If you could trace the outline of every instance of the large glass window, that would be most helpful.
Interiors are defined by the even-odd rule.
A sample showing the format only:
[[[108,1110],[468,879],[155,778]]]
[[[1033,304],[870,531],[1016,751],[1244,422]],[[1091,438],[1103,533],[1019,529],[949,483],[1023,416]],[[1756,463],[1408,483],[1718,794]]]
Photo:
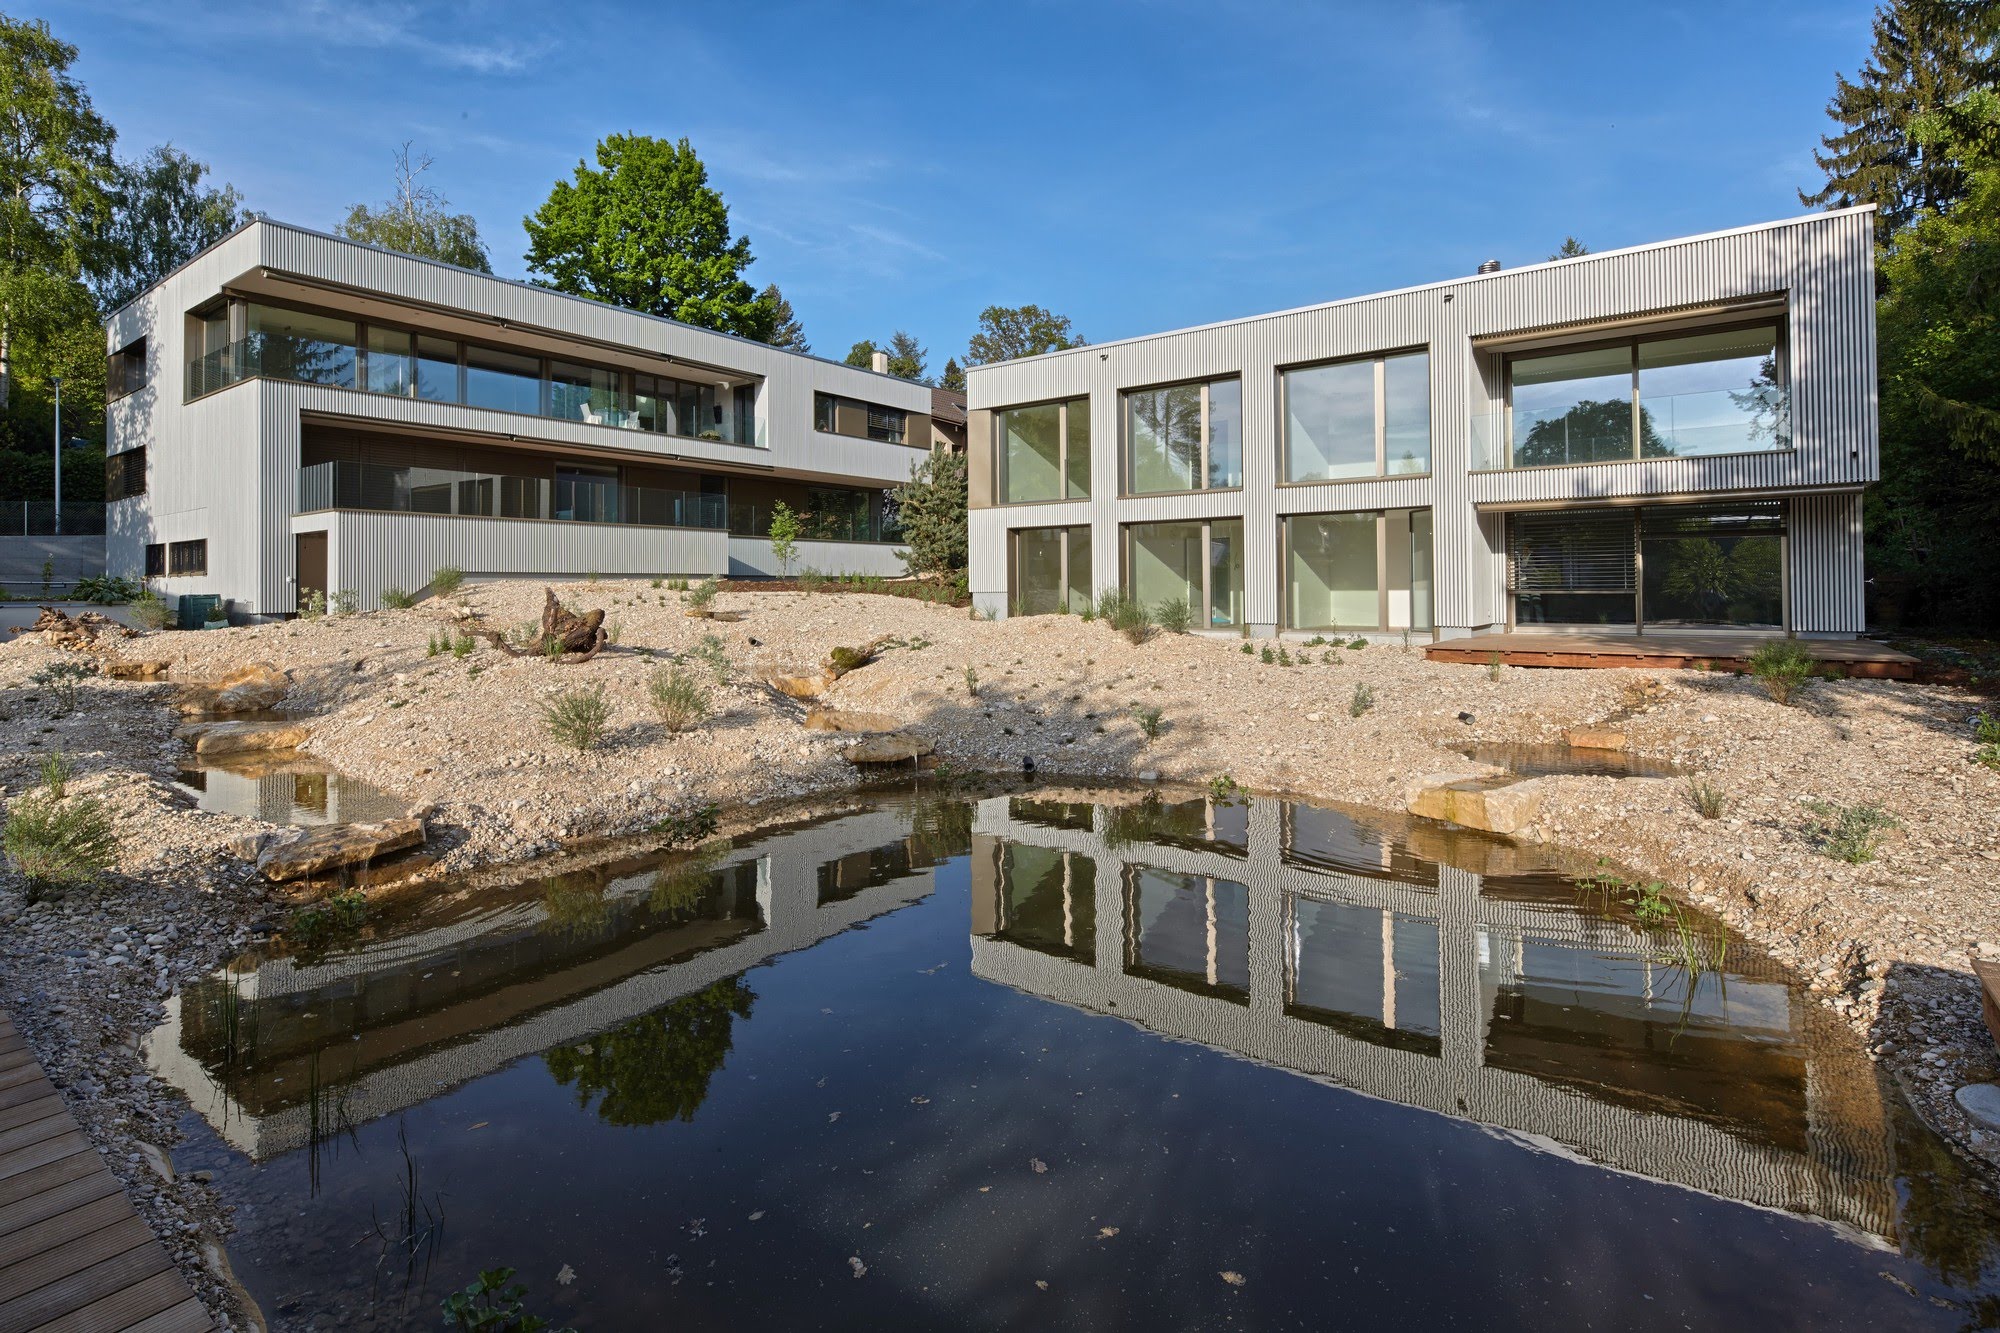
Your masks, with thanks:
[[[1632,625],[1636,623],[1636,556],[1634,516],[1630,511],[1598,510],[1514,514],[1510,518],[1510,575],[1517,624]]]
[[[1246,1003],[1249,983],[1248,890],[1243,884],[1221,878],[1173,872],[1146,866],[1127,866],[1125,881],[1125,971],[1174,986]]]
[[[541,370],[539,360],[535,357],[468,345],[465,352],[465,402],[472,407],[538,415],[541,411]]]
[[[1287,1013],[1332,1027],[1367,1042],[1434,1055],[1441,1051],[1439,936],[1435,920],[1376,907],[1294,896],[1290,900]]]
[[[1648,508],[1639,519],[1643,617],[1647,624],[1780,628],[1783,624],[1783,511],[1780,505]]]
[[[367,330],[366,343],[367,352],[365,372],[366,388],[372,392],[406,396],[411,393],[415,372],[415,363],[412,353],[413,335],[407,331],[370,325]]]
[[[557,361],[551,363],[549,370],[550,396],[550,414],[554,417],[602,425],[625,425],[619,372],[605,368]]]
[[[1088,497],[1090,477],[1088,399],[1003,409],[994,415],[998,438],[999,492],[1002,503],[1034,503]]]
[[[1243,624],[1243,523],[1239,518],[1205,522],[1197,521],[1130,525],[1126,527],[1127,594],[1152,610],[1165,601],[1185,600],[1196,626],[1225,627]]]
[[[1378,514],[1371,512],[1290,517],[1287,521],[1289,561],[1289,626],[1296,628],[1372,628],[1381,624]]]
[[[1001,862],[997,937],[1029,948],[1090,963],[1095,960],[1095,863],[1088,857],[1075,852],[1004,842],[996,850]]]
[[[1285,480],[1297,483],[1429,472],[1430,468],[1429,385],[1428,355],[1420,352],[1289,370],[1283,373]]]
[[[458,357],[459,351],[457,342],[420,335],[416,340],[416,396],[429,401],[458,402],[460,397]]]
[[[356,328],[355,322],[317,314],[251,304],[246,311],[251,353],[257,372],[267,376],[346,388],[355,388]]]
[[[1524,467],[1760,451],[1790,447],[1789,402],[1783,378],[1780,327],[1773,322],[1751,326],[1679,335],[1635,338],[1601,346],[1511,358],[1509,365],[1511,466]]]
[[[1025,529],[1014,532],[1013,577],[1010,600],[1010,615],[1033,615],[1069,612],[1091,596],[1092,584],[1090,529],[1081,527]]]
[[[1241,380],[1232,378],[1209,382],[1130,391],[1124,395],[1126,423],[1126,482],[1129,493],[1137,494],[1235,487],[1242,486]]]

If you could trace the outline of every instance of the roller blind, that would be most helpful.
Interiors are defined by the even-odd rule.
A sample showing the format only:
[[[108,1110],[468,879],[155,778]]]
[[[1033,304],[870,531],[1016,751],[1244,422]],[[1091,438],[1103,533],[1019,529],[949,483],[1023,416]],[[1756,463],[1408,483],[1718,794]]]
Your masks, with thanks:
[[[1648,507],[1642,511],[1641,532],[1644,537],[1700,536],[1707,537],[1724,537],[1755,534],[1779,534],[1785,530],[1783,503],[1777,501],[1720,505],[1680,505],[1668,507]]]
[[[1570,511],[1513,515],[1510,519],[1510,573],[1513,592],[1629,592],[1635,590],[1635,524],[1631,511]]]

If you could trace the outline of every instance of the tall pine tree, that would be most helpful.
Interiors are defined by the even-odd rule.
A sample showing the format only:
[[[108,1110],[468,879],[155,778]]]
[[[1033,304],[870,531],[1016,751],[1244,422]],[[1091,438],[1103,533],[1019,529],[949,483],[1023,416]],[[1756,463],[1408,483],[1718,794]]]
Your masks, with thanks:
[[[775,283],[765,286],[758,299],[770,306],[773,321],[771,331],[766,340],[772,345],[802,353],[811,353],[811,347],[805,335],[802,324],[789,300],[785,296]]]
[[[1963,163],[1943,144],[1922,144],[1910,131],[1921,118],[1937,115],[1975,89],[1993,86],[2000,75],[1992,40],[1991,15],[1995,0],[1892,0],[1876,12],[1873,50],[1854,80],[1840,75],[1827,114],[1844,128],[1823,138],[1814,160],[1828,177],[1823,189],[1799,195],[1806,205],[1836,207],[1873,202],[1878,208],[1877,239],[1886,244],[1922,211],[1942,212],[1963,197],[1968,185]]]

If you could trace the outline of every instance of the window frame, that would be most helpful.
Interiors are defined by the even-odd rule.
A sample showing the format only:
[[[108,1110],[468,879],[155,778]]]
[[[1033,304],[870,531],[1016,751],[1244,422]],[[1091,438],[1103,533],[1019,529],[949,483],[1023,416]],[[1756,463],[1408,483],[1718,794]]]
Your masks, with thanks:
[[[1506,462],[1499,468],[1473,469],[1477,471],[1525,471],[1695,459],[1755,456],[1796,452],[1795,436],[1788,430],[1783,444],[1766,449],[1732,451],[1727,453],[1647,456],[1639,452],[1643,436],[1639,346],[1644,343],[1762,328],[1774,329],[1773,364],[1777,372],[1778,387],[1789,406],[1794,385],[1790,360],[1789,313],[1779,312],[1761,317],[1656,330],[1501,352],[1503,430]],[[1516,464],[1514,430],[1514,363],[1521,360],[1599,350],[1622,346],[1629,350],[1631,456],[1582,462]]]
[[[1244,375],[1240,371],[1120,388],[1120,438],[1119,499],[1196,494],[1220,494],[1243,491],[1244,484],[1214,487],[1205,484],[1209,474],[1212,427],[1211,385],[1232,381],[1238,384],[1239,434],[1243,432],[1242,417],[1244,398],[1242,387]],[[1200,453],[1196,471],[1203,484],[1182,488],[1141,491],[1132,489],[1134,464],[1131,399],[1133,395],[1179,388],[1198,385],[1200,392]],[[1239,440],[1239,454],[1248,457],[1244,442]]]
[[[1233,513],[1212,516],[1129,520],[1118,523],[1118,589],[1125,597],[1135,597],[1133,548],[1136,529],[1187,524],[1200,526],[1202,554],[1201,605],[1189,607],[1196,622],[1196,632],[1232,633],[1245,631],[1250,623],[1247,613],[1250,570],[1247,545],[1248,524],[1245,516]],[[1237,524],[1239,542],[1244,544],[1241,561],[1244,572],[1244,586],[1239,590],[1245,604],[1245,615],[1228,624],[1218,625],[1213,621],[1215,563],[1213,558],[1214,526],[1229,523]]]
[[[167,544],[167,577],[173,578],[190,577],[206,577],[208,573],[207,538],[171,542]],[[194,568],[191,561],[187,561],[190,567],[182,568],[184,555],[199,555],[199,566]]]
[[[1009,618],[1039,614],[1073,614],[1075,609],[1069,604],[1072,585],[1072,562],[1079,531],[1084,534],[1084,543],[1091,548],[1086,554],[1091,565],[1092,582],[1084,594],[1094,600],[1096,594],[1094,536],[1091,524],[1041,524],[1007,529],[1007,605]],[[1018,612],[1014,609],[1023,601],[1021,562],[1022,537],[1027,533],[1060,533],[1058,584],[1062,592],[1061,606],[1053,613]]]
[[[1394,505],[1348,510],[1319,510],[1283,513],[1278,516],[1279,632],[1324,633],[1329,631],[1388,634],[1400,632],[1436,638],[1435,583],[1435,514],[1433,505]],[[1293,521],[1365,515],[1374,518],[1377,622],[1373,625],[1298,625],[1293,614],[1292,575]],[[1389,518],[1394,513],[1407,514],[1406,524],[1411,530],[1412,557],[1410,625],[1400,626],[1391,625],[1391,599]],[[1428,625],[1416,625],[1414,586],[1415,517],[1421,513],[1431,513],[1431,605]]]
[[[1278,437],[1278,487],[1348,485],[1383,481],[1427,478],[1434,474],[1436,457],[1435,416],[1428,412],[1428,397],[1433,384],[1430,345],[1421,344],[1388,350],[1277,366],[1276,400]],[[1288,375],[1295,373],[1371,362],[1373,367],[1375,471],[1365,476],[1292,479]],[[1429,445],[1426,466],[1421,472],[1386,472],[1388,427],[1387,368],[1388,360],[1419,355],[1424,356]]]
[[[1016,507],[1046,504],[1069,504],[1086,502],[1092,497],[1089,492],[1079,495],[1070,493],[1070,408],[1077,403],[1083,404],[1086,427],[1091,424],[1090,395],[1086,394],[1016,403],[992,409],[991,414],[994,507]],[[1008,480],[1003,418],[1009,413],[1054,405],[1058,409],[1056,470],[1063,493],[1053,498],[1020,500],[1006,500]],[[1094,432],[1091,445],[1086,447],[1085,463],[1093,465]],[[1087,466],[1092,490],[1095,482],[1094,466]],[[1063,526],[1058,523],[1038,526]]]
[[[105,499],[107,504],[144,496],[147,489],[146,446],[141,445],[107,455],[105,459]],[[129,485],[136,470],[137,486]]]
[[[911,448],[909,420],[918,410],[894,407],[823,390],[814,390],[813,430],[817,433]],[[860,433],[838,429],[841,405],[859,410],[862,415],[862,429]],[[892,427],[885,424],[878,435],[875,417],[879,416],[897,418],[897,424]],[[822,404],[832,411],[831,426],[820,425]]]
[[[166,577],[167,565],[167,543],[149,543],[144,546],[143,561],[144,578]]]
[[[143,335],[107,356],[106,403],[118,401],[148,387],[150,382],[147,337]]]

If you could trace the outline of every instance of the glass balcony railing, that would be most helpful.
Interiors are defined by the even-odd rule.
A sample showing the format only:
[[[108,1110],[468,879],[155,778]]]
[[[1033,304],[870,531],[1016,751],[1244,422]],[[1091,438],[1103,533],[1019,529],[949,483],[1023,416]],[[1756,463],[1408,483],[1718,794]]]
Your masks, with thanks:
[[[794,512],[801,522],[801,540],[811,540],[894,543],[903,540],[900,527],[889,514],[874,512],[873,507],[858,500],[845,509],[829,506],[817,510],[794,506]],[[772,510],[769,505],[749,502],[731,502],[728,507],[728,526],[732,536],[768,536]]]
[[[1788,396],[1780,390],[1765,388],[1652,396],[1643,400],[1636,416],[1614,404],[1588,402],[1561,411],[1513,409],[1474,415],[1470,421],[1469,464],[1473,471],[1588,464],[1639,459],[1690,457],[1782,450],[1793,445]]]
[[[188,361],[185,394],[190,401],[251,378],[270,378],[445,403],[691,439],[755,445],[754,388],[678,382],[647,375],[623,376],[632,386],[581,383],[564,375],[535,374],[536,359],[466,345],[462,365],[449,343],[443,358],[359,348],[349,343],[279,334],[255,334]]]
[[[510,477],[427,468],[332,461],[304,468],[299,471],[297,513],[341,509],[713,529],[726,529],[729,518],[725,496],[607,484],[591,480]]]

